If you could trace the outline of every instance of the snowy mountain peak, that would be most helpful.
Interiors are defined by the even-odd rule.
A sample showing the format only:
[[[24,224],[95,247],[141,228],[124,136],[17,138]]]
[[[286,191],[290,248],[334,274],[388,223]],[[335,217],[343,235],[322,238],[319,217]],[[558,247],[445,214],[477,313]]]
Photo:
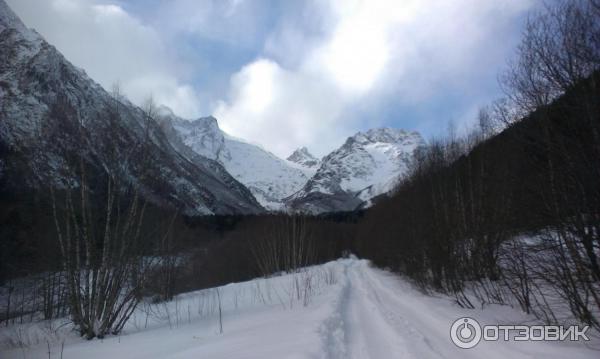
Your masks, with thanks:
[[[17,15],[9,7],[4,0],[0,0],[0,45],[10,42],[13,46],[4,49],[6,57],[13,57],[16,61],[31,56],[39,51],[44,42],[43,38],[34,30],[27,28]],[[0,65],[1,70],[3,65]],[[6,59],[4,62],[8,62]]]
[[[44,40],[42,36],[34,30],[27,27],[6,3],[4,0],[0,0],[0,34],[7,39],[10,36],[16,36],[22,40],[19,44],[21,48],[17,52],[18,56],[22,56],[33,53],[37,53],[44,42]]]
[[[164,105],[158,106],[157,112],[158,116],[164,120],[168,120],[179,126],[185,127],[189,130],[200,129],[209,129],[213,131],[220,131],[217,119],[212,116],[201,117],[193,120],[189,120],[176,116],[172,109]]]
[[[190,121],[179,118],[172,113],[162,110],[163,121],[167,120],[175,131],[174,135],[178,137],[183,144],[197,154],[215,160],[224,166],[227,172],[249,189],[262,206],[271,210],[280,210],[283,206],[283,199],[298,191],[307,181],[314,171],[285,160],[279,158],[262,147],[234,137],[227,134],[220,129],[216,118],[209,116]]]
[[[176,133],[175,135],[179,136],[182,142],[196,153],[207,158],[221,162],[221,160],[231,158],[225,148],[225,138],[224,133],[220,130],[217,119],[211,116],[203,117],[193,120],[186,120],[176,116],[169,109],[164,107],[158,112],[163,121],[168,121],[174,129]]]
[[[7,29],[12,29],[24,33],[29,31],[19,18],[16,15],[5,2],[4,0],[0,0],[0,31]]]
[[[370,129],[365,132],[358,132],[353,136],[349,137],[346,143],[348,144],[357,143],[364,145],[370,143],[389,143],[389,144],[409,142],[415,140],[420,140],[422,136],[417,132],[410,132],[403,129],[394,129],[385,127],[387,128],[380,128]]]
[[[425,143],[419,133],[399,129],[379,128],[357,133],[348,138],[342,146],[325,157],[316,173],[299,192],[288,198],[287,203],[292,209],[311,212],[320,212],[346,210],[352,210],[367,203],[373,198],[381,194],[391,191],[407,172],[415,150]]]
[[[188,121],[187,126],[191,131],[191,135],[197,136],[202,135],[210,135],[212,139],[217,139],[220,141],[223,136],[223,132],[220,130],[218,122],[216,118],[212,116],[206,116],[208,117],[203,117],[190,121]]]
[[[296,163],[308,168],[315,168],[320,164],[320,160],[311,154],[306,147],[302,147],[295,150],[287,159],[288,161]]]
[[[198,131],[204,132],[208,132],[216,136],[221,137],[217,135],[222,133],[216,118],[212,116],[208,116],[206,117],[202,117],[192,121],[191,122],[192,127]]]

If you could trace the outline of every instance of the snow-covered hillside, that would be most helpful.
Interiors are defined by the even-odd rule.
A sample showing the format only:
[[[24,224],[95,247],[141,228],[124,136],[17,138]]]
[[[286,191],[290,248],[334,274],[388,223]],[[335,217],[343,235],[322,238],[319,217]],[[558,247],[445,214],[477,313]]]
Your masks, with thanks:
[[[249,189],[263,207],[272,210],[282,210],[283,199],[298,191],[308,180],[310,176],[314,173],[314,169],[278,157],[260,146],[229,135],[222,131],[219,127],[217,119],[211,116],[190,121],[176,117],[169,109],[162,107],[161,112],[163,119],[169,121],[180,137],[183,143],[196,153],[221,163],[230,174]]]
[[[593,337],[591,342],[481,342],[473,349],[460,349],[451,342],[449,333],[452,322],[462,317],[472,317],[482,324],[534,324],[535,320],[508,306],[485,305],[485,309],[466,309],[458,307],[451,298],[425,296],[396,275],[371,267],[367,261],[352,258],[344,259],[281,276],[228,285],[179,295],[173,302],[158,304],[147,303],[140,305],[121,336],[89,341],[79,338],[66,320],[34,324],[26,324],[0,328],[0,358],[115,358],[139,359],[164,358],[258,358],[344,358],[371,359],[400,358],[571,358],[597,358],[598,339]]]
[[[108,177],[107,172],[119,177],[122,182],[134,185],[145,198],[158,205],[171,205],[188,215],[258,213],[264,210],[246,188],[228,174],[218,162],[205,158],[183,158],[173,147],[156,123],[147,120],[146,114],[127,100],[109,93],[87,76],[84,71],[75,67],[55,48],[34,31],[27,28],[4,2],[0,0],[0,152],[2,156],[2,190],[8,193],[46,191],[49,185],[61,187],[68,183],[77,183],[79,166],[85,164],[88,178],[97,182],[92,186],[105,187],[100,182]],[[71,162],[76,158],[81,159],[75,167]]]
[[[392,190],[396,184],[406,172],[415,150],[425,143],[419,133],[398,129],[382,128],[360,132],[349,138],[342,146],[325,157],[316,173],[300,191],[288,199],[288,203],[293,209],[312,212],[320,212],[336,210],[352,210],[374,197]]]

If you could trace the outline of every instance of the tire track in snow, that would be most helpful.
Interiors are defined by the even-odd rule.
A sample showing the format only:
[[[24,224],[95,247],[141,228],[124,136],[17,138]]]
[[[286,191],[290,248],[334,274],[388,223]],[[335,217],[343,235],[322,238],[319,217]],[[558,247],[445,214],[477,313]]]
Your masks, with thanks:
[[[324,349],[325,357],[330,359],[353,358],[367,359],[372,358],[417,358],[410,352],[408,344],[389,323],[385,315],[380,309],[381,304],[376,294],[372,296],[362,272],[366,267],[358,261],[346,262],[343,273],[343,285],[331,316],[323,323],[322,332],[324,336]]]
[[[421,359],[454,358],[479,358],[498,359],[519,357],[528,358],[551,357],[566,357],[563,353],[578,354],[571,352],[572,348],[560,346],[553,343],[533,342],[529,343],[517,342],[485,342],[471,350],[460,349],[451,342],[449,328],[452,322],[463,314],[444,303],[427,300],[407,283],[399,285],[402,281],[387,280],[385,275],[382,271],[370,267],[366,260],[355,260],[347,263],[346,275],[348,283],[345,311],[342,316],[345,330],[346,358],[417,358]],[[589,356],[587,352],[580,357]],[[341,356],[329,356],[334,359]]]
[[[385,314],[381,309],[382,304],[378,299],[377,292],[371,291],[363,275],[365,267],[362,261],[356,261],[352,263],[349,275],[351,286],[348,310],[345,316],[348,324],[349,331],[347,336],[350,358],[417,358],[411,351],[409,342],[396,331],[390,324]]]
[[[425,357],[430,358],[445,358],[446,356],[434,344],[428,337],[432,334],[428,331],[423,331],[414,325],[420,323],[413,323],[402,315],[403,312],[410,311],[414,312],[418,308],[407,308],[408,304],[402,302],[401,297],[394,293],[383,284],[374,274],[366,262],[361,262],[356,271],[357,275],[361,277],[360,282],[363,286],[364,294],[366,297],[371,298],[382,318],[397,335],[409,341],[411,347],[419,354],[414,356],[421,358]]]
[[[434,309],[421,302],[418,297],[404,293],[393,286],[387,285],[382,281],[383,277],[377,273],[378,270],[370,267],[367,261],[360,261],[358,272],[363,278],[361,282],[367,287],[367,294],[377,303],[377,307],[384,319],[395,332],[410,343],[410,348],[417,358],[430,358],[434,359],[454,357],[461,358],[504,358],[513,356],[515,352],[506,352],[507,347],[497,347],[481,348],[477,351],[459,349],[450,341],[449,328],[453,318],[438,317],[432,310]],[[414,290],[410,287],[409,291]]]
[[[332,314],[323,323],[320,331],[323,338],[323,348],[324,358],[329,359],[340,359],[347,358],[346,333],[346,324],[343,315],[347,308],[350,288],[350,284],[347,273],[348,269],[348,265],[344,264],[343,277],[341,280],[343,284],[339,295],[334,304]]]

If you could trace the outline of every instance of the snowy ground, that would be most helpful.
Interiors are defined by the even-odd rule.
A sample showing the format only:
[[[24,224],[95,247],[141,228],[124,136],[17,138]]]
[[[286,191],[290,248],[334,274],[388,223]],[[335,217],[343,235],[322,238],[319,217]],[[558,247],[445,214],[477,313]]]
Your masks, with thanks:
[[[425,296],[395,275],[370,267],[366,260],[343,259],[297,273],[266,279],[262,279],[181,295],[174,301],[167,304],[142,305],[122,336],[84,342],[65,325],[60,328],[60,322],[4,328],[0,332],[0,358],[60,358],[62,343],[62,358],[317,358],[568,358],[597,358],[600,354],[600,343],[596,338],[589,342],[482,342],[472,350],[458,349],[450,340],[450,326],[458,317],[469,316],[484,324],[533,324],[534,320],[509,307],[487,307],[483,310],[467,310],[454,305],[449,298]],[[221,305],[223,333],[219,332],[219,297]]]

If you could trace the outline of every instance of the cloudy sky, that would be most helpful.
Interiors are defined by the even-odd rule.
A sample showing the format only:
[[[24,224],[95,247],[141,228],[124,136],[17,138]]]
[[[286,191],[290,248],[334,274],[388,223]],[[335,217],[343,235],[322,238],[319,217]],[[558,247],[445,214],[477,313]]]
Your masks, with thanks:
[[[151,94],[157,102],[167,105],[182,117],[193,118],[211,114],[218,118],[221,127],[230,134],[261,144],[278,155],[286,156],[298,146],[306,146],[317,155],[323,155],[340,145],[346,137],[358,131],[383,126],[419,130],[426,138],[442,134],[451,120],[460,128],[472,123],[479,107],[501,96],[496,77],[514,51],[527,12],[540,4],[537,0],[297,0],[290,1],[230,0],[6,0],[29,27],[33,27],[68,58],[107,89],[117,82],[132,101],[140,103]]]

